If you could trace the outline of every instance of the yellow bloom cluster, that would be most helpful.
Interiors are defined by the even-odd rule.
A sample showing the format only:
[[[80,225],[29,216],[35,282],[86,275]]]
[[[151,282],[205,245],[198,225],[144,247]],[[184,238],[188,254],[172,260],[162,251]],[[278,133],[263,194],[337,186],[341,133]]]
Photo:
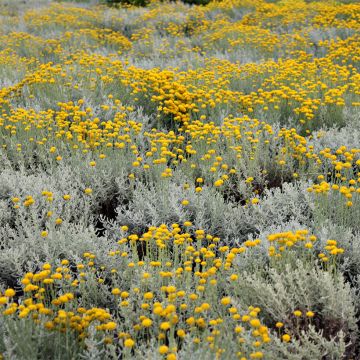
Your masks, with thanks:
[[[294,232],[277,233],[269,235],[267,238],[270,244],[268,252],[270,257],[279,257],[286,256],[287,251],[296,251],[297,256],[301,256],[301,249],[308,249],[305,253],[309,253],[309,250],[314,251],[311,249],[315,249],[317,245],[317,237],[314,235],[309,235],[309,230],[298,230]],[[324,250],[329,253],[329,256],[335,256],[344,252],[344,248],[337,248],[337,241],[333,240],[328,240]],[[327,262],[330,259],[324,254],[319,252],[318,256],[323,262]]]
[[[35,324],[51,331],[59,331],[63,333],[70,331],[75,331],[79,339],[84,339],[87,335],[87,329],[92,323],[97,324],[96,329],[102,331],[111,330],[115,330],[117,324],[111,321],[111,316],[105,309],[97,308],[91,308],[89,309],[77,307],[77,301],[73,292],[69,292],[56,296],[55,289],[60,288],[62,292],[67,288],[68,289],[78,286],[79,281],[74,278],[68,266],[69,262],[63,259],[62,265],[53,270],[51,264],[45,264],[42,271],[35,273],[26,273],[22,281],[24,296],[19,303],[10,301],[15,295],[15,291],[11,289],[6,290],[3,297],[0,297],[0,303],[3,307],[2,312],[5,316],[16,316],[21,319],[29,318],[33,320]]]
[[[237,353],[251,358],[262,358],[264,349],[271,341],[270,329],[259,320],[260,308],[251,306],[245,311],[237,306],[236,298],[232,298],[230,293],[224,296],[224,282],[235,283],[240,279],[235,265],[239,257],[249,249],[257,246],[261,243],[260,239],[245,241],[242,247],[220,246],[220,239],[199,229],[192,232],[183,232],[179,224],[173,224],[170,229],[165,225],[150,227],[148,231],[141,235],[131,234],[118,241],[119,249],[109,253],[110,257],[117,259],[111,272],[113,279],[108,279],[112,284],[112,302],[117,310],[117,315],[126,319],[124,323],[113,322],[110,314],[106,309],[77,307],[76,293],[93,280],[102,285],[105,267],[97,264],[96,255],[89,252],[83,254],[84,262],[72,267],[68,260],[62,260],[60,266],[55,268],[50,264],[44,264],[41,271],[35,273],[27,272],[21,281],[24,294],[19,301],[12,301],[17,292],[8,288],[0,299],[3,315],[17,317],[21,319],[29,318],[36,324],[49,331],[74,332],[80,342],[86,337],[88,327],[95,323],[98,332],[110,332],[117,331],[116,336],[105,333],[105,343],[119,342],[123,348],[133,348],[137,342],[141,342],[143,334],[149,334],[159,340],[159,354],[171,353],[175,356],[182,339],[190,337],[194,344],[205,344],[219,356],[223,351],[220,340],[224,336],[235,336],[238,347]],[[299,242],[309,250],[317,239],[306,230],[299,230],[295,232],[278,233],[269,235],[267,240],[272,244],[269,250],[269,256],[279,256],[288,248],[296,248]],[[335,240],[329,240],[325,249],[331,255],[336,255],[343,252]],[[132,283],[127,283],[122,289],[114,286],[118,280],[117,275],[121,268],[121,275],[133,279]],[[290,336],[286,334],[281,337],[284,342],[290,341]],[[312,318],[315,314],[310,310],[305,313],[308,318]],[[293,313],[297,317],[302,316],[302,311],[297,310]],[[328,261],[323,253],[318,254],[322,261]],[[282,327],[281,323],[276,323],[277,329]],[[225,329],[231,329],[232,335],[228,333]],[[128,231],[125,225],[121,231]],[[277,254],[275,248],[279,244]]]

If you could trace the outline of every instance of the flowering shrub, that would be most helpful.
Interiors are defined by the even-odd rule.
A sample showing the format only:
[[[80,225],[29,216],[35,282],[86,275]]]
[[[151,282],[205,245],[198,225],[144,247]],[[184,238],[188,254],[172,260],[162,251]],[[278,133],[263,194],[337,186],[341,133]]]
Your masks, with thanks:
[[[54,2],[13,0],[11,7],[0,2],[0,323],[0,359],[231,359],[355,359],[359,357],[360,271],[360,180],[359,115],[360,5],[355,2],[307,1],[224,0],[197,7],[175,2],[149,2],[146,7],[126,6],[109,7],[99,1]]]

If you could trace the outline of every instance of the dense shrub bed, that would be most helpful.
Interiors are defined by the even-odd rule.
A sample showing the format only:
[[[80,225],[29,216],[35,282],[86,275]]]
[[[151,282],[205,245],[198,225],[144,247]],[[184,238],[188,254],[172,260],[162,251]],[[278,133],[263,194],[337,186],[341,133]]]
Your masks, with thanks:
[[[360,287],[360,110],[360,4],[328,1],[301,1],[227,0],[196,7],[176,2],[151,2],[145,7],[110,7],[98,1],[80,2],[22,1],[0,2],[0,359],[295,359],[359,359]]]

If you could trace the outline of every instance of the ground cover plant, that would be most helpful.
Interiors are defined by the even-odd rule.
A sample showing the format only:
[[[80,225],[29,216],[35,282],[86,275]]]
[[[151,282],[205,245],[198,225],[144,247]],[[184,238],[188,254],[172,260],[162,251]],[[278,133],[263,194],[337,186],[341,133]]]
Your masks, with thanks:
[[[0,0],[0,359],[268,359],[360,359],[360,67],[360,4],[355,1],[224,0],[197,7],[179,2],[149,2],[146,7],[114,6],[98,1]]]

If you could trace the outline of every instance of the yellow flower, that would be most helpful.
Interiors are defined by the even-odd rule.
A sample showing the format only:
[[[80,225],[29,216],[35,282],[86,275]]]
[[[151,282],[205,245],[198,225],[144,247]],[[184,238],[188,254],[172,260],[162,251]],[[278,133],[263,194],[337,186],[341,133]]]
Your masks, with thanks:
[[[55,325],[52,321],[49,321],[45,323],[44,326],[47,330],[51,330],[54,329]]]
[[[111,331],[116,329],[117,325],[115,322],[109,322],[104,325],[105,330],[107,330]]]
[[[7,303],[8,299],[4,296],[3,296],[1,297],[0,298],[0,305],[3,305]]]
[[[229,305],[231,302],[231,301],[230,297],[225,297],[221,299],[221,304],[227,306],[225,305]]]
[[[4,293],[5,297],[11,298],[11,297],[15,296],[16,293],[14,289],[10,288],[4,291],[6,292]]]
[[[135,344],[134,340],[133,340],[129,338],[130,339],[126,339],[124,342],[124,346],[128,348],[132,348]]]
[[[306,314],[307,317],[311,318],[315,316],[314,312],[311,311],[307,311]]]
[[[179,329],[178,331],[177,329],[177,335],[181,338],[185,337],[186,334],[184,330],[183,329]]]
[[[160,329],[162,330],[166,330],[165,331],[169,329],[170,329],[170,323],[168,322],[162,322],[160,325]]]
[[[117,288],[115,288],[112,290],[112,294],[115,295],[120,295],[121,294],[121,290]]]
[[[285,334],[282,336],[282,340],[285,342],[289,342],[291,338],[289,334]]]
[[[146,292],[144,295],[144,299],[149,300],[151,300],[153,297],[153,293],[151,292]]]
[[[263,352],[259,351],[257,352],[251,353],[250,356],[251,359],[262,359],[264,357]]]
[[[142,321],[142,325],[145,327],[150,327],[152,324],[152,320],[148,318],[147,318],[143,320]]]
[[[129,297],[129,293],[125,291],[123,291],[123,293],[122,291],[120,295],[121,297],[121,298],[125,299]]]
[[[166,354],[169,350],[168,346],[164,345],[160,346],[158,350],[160,354]]]

